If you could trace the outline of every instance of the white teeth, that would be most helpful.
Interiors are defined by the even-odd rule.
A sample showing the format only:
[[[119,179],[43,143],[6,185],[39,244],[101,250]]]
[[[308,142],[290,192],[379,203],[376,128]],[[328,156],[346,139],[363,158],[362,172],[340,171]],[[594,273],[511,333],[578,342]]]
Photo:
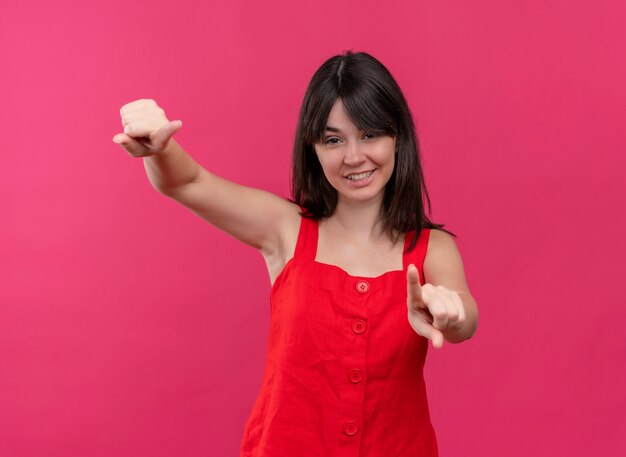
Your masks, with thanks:
[[[364,179],[370,176],[373,172],[373,170],[371,171],[365,172],[357,174],[355,174],[347,176],[347,179],[349,179],[353,181],[356,181]]]

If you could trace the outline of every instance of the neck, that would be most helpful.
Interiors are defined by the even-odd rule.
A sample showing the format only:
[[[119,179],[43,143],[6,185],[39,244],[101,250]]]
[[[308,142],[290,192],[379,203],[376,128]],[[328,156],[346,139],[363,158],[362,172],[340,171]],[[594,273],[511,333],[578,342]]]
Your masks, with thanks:
[[[382,230],[382,222],[380,218],[381,201],[375,201],[364,203],[360,203],[346,202],[340,198],[334,213],[329,219],[343,230],[356,239],[365,240],[371,240],[378,239],[383,235]]]

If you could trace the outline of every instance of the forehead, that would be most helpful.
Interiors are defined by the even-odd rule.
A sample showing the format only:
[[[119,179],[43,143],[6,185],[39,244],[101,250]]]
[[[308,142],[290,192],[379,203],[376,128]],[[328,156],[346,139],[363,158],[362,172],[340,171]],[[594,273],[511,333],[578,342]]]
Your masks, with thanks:
[[[329,130],[358,130],[357,126],[355,125],[349,117],[346,111],[341,98],[338,98],[332,107],[330,112],[326,123],[326,127],[333,127]]]

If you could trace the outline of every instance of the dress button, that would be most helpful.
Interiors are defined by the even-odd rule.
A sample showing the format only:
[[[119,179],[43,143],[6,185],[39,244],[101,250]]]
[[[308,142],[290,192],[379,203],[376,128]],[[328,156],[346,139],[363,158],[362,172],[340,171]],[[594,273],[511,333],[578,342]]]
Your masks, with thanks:
[[[356,384],[357,383],[361,382],[363,378],[363,374],[361,370],[359,369],[352,369],[349,373],[349,377],[350,381]]]
[[[344,424],[344,432],[348,435],[353,435],[357,433],[358,429],[357,424],[353,421],[346,421]]]
[[[362,280],[358,282],[357,282],[355,287],[356,287],[357,292],[364,294],[368,292],[370,288],[369,282]]]
[[[353,331],[358,334],[362,334],[366,329],[366,324],[364,320],[358,319],[353,322],[352,327]]]

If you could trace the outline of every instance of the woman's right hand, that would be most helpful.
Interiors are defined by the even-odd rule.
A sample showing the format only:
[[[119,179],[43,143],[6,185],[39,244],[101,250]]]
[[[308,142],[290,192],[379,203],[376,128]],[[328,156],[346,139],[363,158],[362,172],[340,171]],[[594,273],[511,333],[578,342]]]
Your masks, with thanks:
[[[164,110],[158,106],[154,100],[148,99],[140,99],[124,105],[120,110],[124,132],[116,134],[113,138],[113,142],[118,144],[134,157],[145,157],[160,153],[166,148],[171,137],[181,128],[182,124],[180,120],[171,122],[166,118]]]

